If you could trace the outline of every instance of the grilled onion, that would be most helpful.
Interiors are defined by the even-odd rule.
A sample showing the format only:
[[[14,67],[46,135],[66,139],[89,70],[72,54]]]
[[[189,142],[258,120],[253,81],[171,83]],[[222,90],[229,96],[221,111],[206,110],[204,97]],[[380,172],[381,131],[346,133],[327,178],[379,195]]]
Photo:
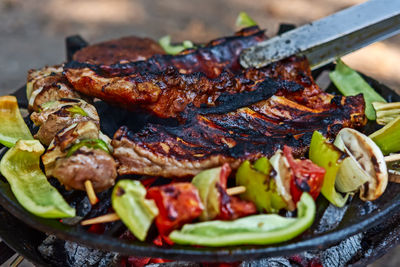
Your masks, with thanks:
[[[347,153],[349,157],[343,160],[343,161],[336,178],[336,188],[341,192],[345,193],[360,190],[360,198],[365,201],[371,201],[376,199],[383,194],[388,182],[388,174],[386,165],[383,154],[377,145],[367,136],[353,129],[347,128],[343,128],[339,133],[336,138],[334,143],[338,148]]]

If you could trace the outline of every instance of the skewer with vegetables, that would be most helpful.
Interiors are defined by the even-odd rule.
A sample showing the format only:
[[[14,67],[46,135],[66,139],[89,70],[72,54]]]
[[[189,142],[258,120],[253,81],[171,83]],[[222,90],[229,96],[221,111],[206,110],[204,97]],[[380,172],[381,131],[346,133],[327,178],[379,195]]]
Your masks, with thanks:
[[[116,164],[111,154],[111,148],[109,145],[110,140],[100,132],[97,125],[92,121],[85,121],[74,124],[60,132],[56,135],[46,152],[42,157],[44,167],[47,176],[57,178],[66,188],[78,190],[86,190],[88,186],[86,181],[90,181],[95,192],[100,192],[112,187],[117,176],[116,168]],[[96,202],[91,196],[92,204]]]

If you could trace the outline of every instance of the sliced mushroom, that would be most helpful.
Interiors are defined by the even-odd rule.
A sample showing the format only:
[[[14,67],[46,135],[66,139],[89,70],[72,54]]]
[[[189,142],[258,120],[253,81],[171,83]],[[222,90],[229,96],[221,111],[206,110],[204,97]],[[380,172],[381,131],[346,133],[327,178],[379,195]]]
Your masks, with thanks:
[[[292,171],[286,158],[281,150],[279,150],[270,158],[270,162],[274,169],[275,173],[271,172],[271,175],[275,180],[277,187],[277,192],[284,200],[287,203],[289,211],[295,211],[296,207],[290,193],[290,184],[292,176]]]
[[[383,154],[377,145],[367,136],[353,129],[345,128],[338,133],[334,143],[338,148],[347,153],[349,157],[344,159],[337,175],[335,184],[338,190],[339,191],[345,193],[360,190],[360,198],[364,201],[371,201],[376,199],[384,193],[388,182],[388,175],[387,168]]]

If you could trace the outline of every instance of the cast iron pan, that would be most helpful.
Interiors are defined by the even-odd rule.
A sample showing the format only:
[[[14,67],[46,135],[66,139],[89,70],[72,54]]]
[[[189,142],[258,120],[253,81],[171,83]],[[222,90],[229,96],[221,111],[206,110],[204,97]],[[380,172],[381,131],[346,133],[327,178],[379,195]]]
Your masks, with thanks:
[[[136,255],[179,260],[217,262],[215,261],[231,262],[271,256],[287,255],[312,249],[323,249],[359,232],[365,231],[374,226],[383,222],[398,211],[397,207],[400,203],[400,184],[389,183],[388,187],[383,195],[377,200],[373,202],[363,202],[356,196],[342,209],[336,208],[331,205],[321,196],[317,199],[317,211],[316,218],[312,226],[304,233],[291,241],[267,246],[241,246],[212,248],[175,245],[171,247],[157,247],[150,242],[128,241],[118,239],[115,231],[109,231],[104,234],[97,234],[91,233],[79,225],[69,226],[57,220],[40,218],[26,211],[15,199],[5,178],[0,176],[0,204],[10,213],[28,225],[38,230],[49,234],[53,234],[62,239],[76,242],[82,245],[102,250],[118,252],[124,255]],[[134,129],[140,129],[146,121],[157,121],[157,119],[141,114],[134,114],[109,106],[102,102],[97,102],[96,107],[102,120],[102,130],[110,136],[112,136],[117,127],[123,124],[127,125]],[[400,96],[384,85],[370,78],[365,77],[370,84],[383,96],[390,102],[400,101]],[[27,103],[24,87],[15,92],[21,108],[26,108]],[[369,123],[364,130],[367,134],[379,128],[375,123]],[[75,193],[69,193],[64,190],[60,189],[68,201]],[[333,65],[330,65],[313,73],[317,75],[325,69],[332,69]],[[73,203],[73,205],[87,206],[87,201],[83,200],[79,203]],[[109,191],[100,196],[105,199],[109,198]],[[117,227],[119,222],[111,224],[110,229]],[[328,90],[334,93],[335,89],[331,84]],[[0,156],[7,150],[2,148]],[[172,123],[169,121],[160,121],[160,123]],[[84,195],[80,194],[81,200]]]

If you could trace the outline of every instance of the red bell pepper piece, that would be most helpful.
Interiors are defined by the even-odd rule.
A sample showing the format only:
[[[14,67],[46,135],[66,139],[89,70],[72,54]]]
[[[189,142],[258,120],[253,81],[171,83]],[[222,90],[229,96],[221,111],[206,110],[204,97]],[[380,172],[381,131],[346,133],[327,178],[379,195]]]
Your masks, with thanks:
[[[160,235],[167,236],[171,231],[179,228],[185,224],[190,222],[199,217],[203,210],[203,206],[200,199],[197,188],[190,183],[175,183],[167,185],[154,187],[150,188],[147,193],[147,198],[154,200],[159,210],[159,215],[156,217],[155,222]]]

